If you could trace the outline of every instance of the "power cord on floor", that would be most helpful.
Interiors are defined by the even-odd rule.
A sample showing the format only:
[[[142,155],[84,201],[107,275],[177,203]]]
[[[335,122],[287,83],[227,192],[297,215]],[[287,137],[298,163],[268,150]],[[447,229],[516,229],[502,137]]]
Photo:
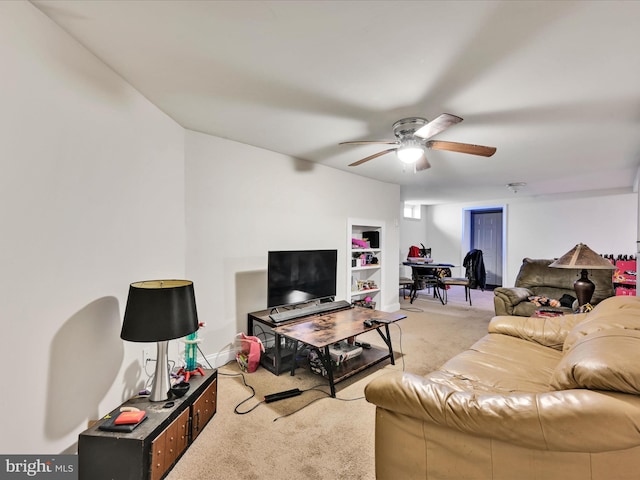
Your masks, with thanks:
[[[318,386],[309,388],[302,391],[304,392],[312,390],[318,391],[326,395],[326,397],[319,397],[314,399],[308,403],[289,413],[275,418],[272,422],[275,422],[283,418],[285,418],[295,414],[306,408],[312,404],[320,400],[328,398],[333,398],[336,400],[347,402],[366,399],[364,396],[349,399],[345,399],[337,397],[331,397],[331,394],[322,390],[317,387],[324,386],[323,384]]]
[[[239,409],[242,405],[250,400],[255,397],[255,389],[250,385],[246,382],[246,378],[244,373],[226,373],[218,369],[218,374],[223,376],[234,377],[241,377],[243,382],[244,386],[250,389],[251,395],[236,405],[234,409],[234,413],[241,415],[247,414],[253,411],[260,405],[266,402],[262,401],[258,401],[258,403],[246,411],[239,411]],[[223,365],[224,366],[229,364],[235,362],[232,360]]]
[[[238,404],[234,409],[234,413],[240,415],[244,415],[250,413],[263,403],[265,401],[260,401],[248,410],[244,411],[239,411],[239,408],[245,403],[255,397],[255,389],[250,385],[246,381],[245,375],[243,373],[233,374],[229,374],[223,373],[223,375],[230,376],[241,376],[244,385],[252,391],[251,395],[247,398]]]
[[[241,377],[244,385],[251,390],[251,395],[239,403],[234,409],[234,413],[240,415],[244,415],[253,411],[261,405],[267,402],[263,400],[259,401],[247,411],[240,411],[239,408],[248,401],[255,397],[255,389],[250,385],[246,381],[245,375],[242,373],[226,373],[219,370],[217,374],[230,377]],[[282,418],[285,418],[294,414],[304,409],[319,400],[326,398],[332,398],[329,392],[319,389],[325,385],[321,384],[301,390],[301,393],[315,390],[326,395],[326,397],[319,397],[297,409],[287,414],[277,417],[273,420],[274,422]],[[344,399],[335,397],[336,400],[345,401],[350,401],[361,400],[365,398],[364,396],[348,399]]]
[[[244,415],[253,411],[266,401],[262,399],[248,410],[244,411],[240,411],[239,408],[248,401],[255,397],[256,393],[254,388],[246,382],[246,378],[244,373],[226,373],[218,370],[219,375],[234,377],[241,377],[244,386],[251,390],[251,395],[239,403],[234,409],[234,413],[240,415]],[[314,399],[305,405],[287,414],[277,417],[272,421],[276,422],[280,419],[288,417],[306,408],[319,400],[326,398],[334,398],[340,401],[353,401],[365,399],[365,397],[363,396],[350,399],[345,399],[337,397],[331,397],[331,394],[319,388],[325,386],[320,384],[300,391],[300,393],[303,393],[314,390],[325,394],[328,397],[319,397]],[[399,338],[399,348],[402,360],[402,371],[405,371],[406,367],[402,345],[403,332],[400,326],[397,322],[392,323],[397,327],[400,333]],[[224,366],[234,362],[233,359],[223,366]]]
[[[399,348],[401,356],[402,362],[402,371],[404,372],[406,369],[405,359],[402,344],[403,334],[402,330],[400,326],[396,321],[392,324],[395,325],[398,329],[400,333],[399,338]]]

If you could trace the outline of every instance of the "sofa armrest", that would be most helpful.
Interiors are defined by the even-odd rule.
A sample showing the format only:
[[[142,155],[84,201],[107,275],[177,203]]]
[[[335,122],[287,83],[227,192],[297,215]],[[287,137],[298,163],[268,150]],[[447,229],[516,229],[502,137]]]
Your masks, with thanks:
[[[520,287],[507,288],[505,287],[499,287],[494,289],[494,302],[496,315],[512,315],[514,312],[514,307],[524,301],[528,301],[528,298],[534,294],[529,289]]]
[[[530,341],[541,345],[559,350],[563,350],[563,345],[567,335],[574,326],[586,319],[587,313],[570,314],[553,317],[542,317],[496,316],[490,321],[487,332],[507,335]]]
[[[365,388],[366,400],[380,408],[395,412],[422,421],[432,423],[466,433],[539,450],[594,452],[602,452],[630,448],[640,444],[640,419],[637,414],[640,408],[640,397],[636,395],[581,389],[535,393],[488,393],[469,390],[456,390],[445,384],[438,382],[438,372],[426,377],[397,372],[373,379]]]

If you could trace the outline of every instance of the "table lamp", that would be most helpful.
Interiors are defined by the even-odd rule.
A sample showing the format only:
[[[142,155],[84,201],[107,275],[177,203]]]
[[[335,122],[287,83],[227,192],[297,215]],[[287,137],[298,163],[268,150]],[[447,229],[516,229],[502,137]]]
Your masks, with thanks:
[[[153,280],[132,283],[130,286],[121,333],[121,338],[128,341],[139,342],[157,342],[156,368],[149,400],[155,402],[167,400],[170,387],[170,381],[168,357],[168,341],[173,339],[180,338],[195,332],[198,328],[198,322],[193,283],[187,280]]]
[[[549,265],[549,267],[575,269],[581,269],[581,275],[579,279],[575,281],[574,288],[579,306],[590,303],[593,294],[595,290],[595,285],[588,277],[587,269],[607,269],[614,270],[615,266],[608,260],[602,257],[584,244],[580,243],[568,252]]]

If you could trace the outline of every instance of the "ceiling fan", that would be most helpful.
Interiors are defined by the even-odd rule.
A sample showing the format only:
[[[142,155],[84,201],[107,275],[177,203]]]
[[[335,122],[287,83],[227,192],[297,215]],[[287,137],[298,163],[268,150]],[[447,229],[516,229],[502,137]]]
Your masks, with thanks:
[[[348,166],[357,166],[388,153],[395,152],[400,160],[406,163],[414,164],[416,171],[426,170],[431,167],[426,157],[426,149],[443,150],[489,157],[496,153],[496,148],[485,146],[454,142],[434,140],[429,139],[463,120],[462,118],[448,113],[443,113],[430,122],[426,119],[421,117],[410,117],[399,120],[393,124],[393,130],[396,140],[369,140],[341,142],[340,145],[357,145],[380,144],[395,145],[390,148],[361,159]]]

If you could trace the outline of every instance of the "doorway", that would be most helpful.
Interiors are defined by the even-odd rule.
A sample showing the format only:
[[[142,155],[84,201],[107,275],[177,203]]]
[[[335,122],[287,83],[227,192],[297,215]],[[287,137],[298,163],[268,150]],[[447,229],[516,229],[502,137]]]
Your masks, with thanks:
[[[464,219],[464,236],[462,244],[468,250],[477,249],[483,251],[483,258],[486,274],[486,288],[491,289],[502,286],[504,267],[504,213],[504,207],[484,207],[465,210]]]

